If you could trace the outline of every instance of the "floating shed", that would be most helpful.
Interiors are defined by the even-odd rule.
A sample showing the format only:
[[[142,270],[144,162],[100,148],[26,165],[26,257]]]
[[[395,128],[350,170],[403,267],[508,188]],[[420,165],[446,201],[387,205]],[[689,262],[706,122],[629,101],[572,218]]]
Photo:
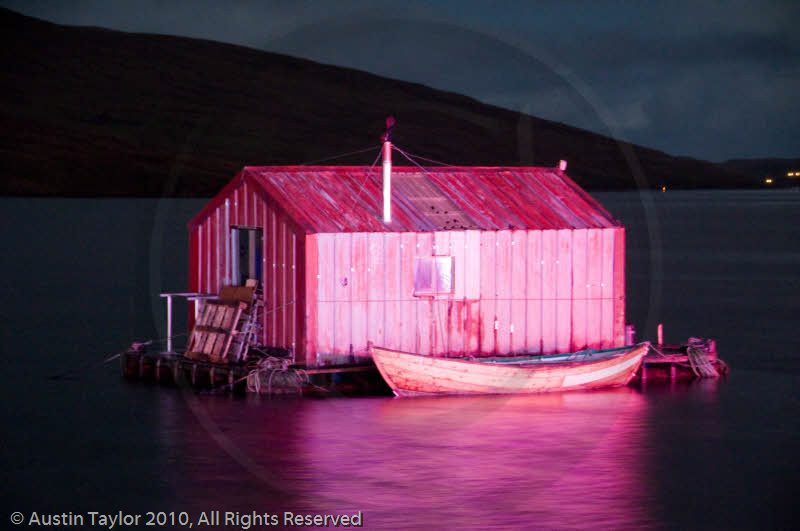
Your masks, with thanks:
[[[388,348],[437,356],[484,356],[520,353],[564,353],[582,349],[615,347],[625,345],[624,227],[564,173],[565,163],[559,168],[531,167],[391,167],[391,221],[385,223],[381,170],[364,166],[287,166],[245,167],[190,223],[190,291],[216,293],[222,285],[240,284],[248,277],[260,280],[265,307],[260,342],[266,346],[289,349],[297,364],[312,366],[344,363],[367,350],[367,341]]]

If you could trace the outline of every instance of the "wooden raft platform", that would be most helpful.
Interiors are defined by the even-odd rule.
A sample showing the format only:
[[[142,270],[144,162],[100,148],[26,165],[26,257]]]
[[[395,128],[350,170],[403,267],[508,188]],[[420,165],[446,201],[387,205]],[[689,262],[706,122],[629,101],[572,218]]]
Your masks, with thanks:
[[[178,353],[162,352],[144,352],[129,350],[120,355],[121,372],[123,377],[165,385],[188,386],[200,389],[212,389],[228,385],[236,392],[244,392],[246,385],[246,378],[251,370],[245,365],[227,365],[189,359]]]
[[[686,382],[703,377],[700,367],[693,367],[686,345],[655,345],[653,349],[644,357],[642,365],[631,383],[637,385],[645,385],[649,382]],[[717,357],[716,347],[712,351],[696,352],[696,356],[703,358],[700,362],[713,369],[717,376],[726,376],[729,369],[726,363]]]
[[[169,352],[149,352],[132,348],[120,355],[122,377],[164,385],[183,386],[195,389],[238,393],[254,392],[260,394],[281,395],[327,396],[331,394],[345,396],[390,394],[389,389],[380,376],[374,364],[321,367],[308,367],[297,365],[288,365],[277,371],[278,377],[271,377],[268,370],[259,374],[258,368],[250,364],[224,364],[188,358],[181,353]],[[727,375],[729,366],[717,356],[716,349],[701,352],[695,351],[695,359],[691,361],[686,345],[657,345],[644,357],[641,367],[630,384],[644,387],[651,382],[687,382],[704,376],[699,371],[698,364],[711,368],[719,376]]]
[[[190,358],[176,352],[148,352],[144,350],[130,349],[119,356],[122,377],[163,385],[189,387],[198,390],[207,390],[243,394],[247,392],[274,395],[294,395],[323,396],[330,394],[354,396],[359,395],[387,394],[388,390],[381,378],[374,364],[309,368],[290,365],[261,370],[252,364],[224,364]]]

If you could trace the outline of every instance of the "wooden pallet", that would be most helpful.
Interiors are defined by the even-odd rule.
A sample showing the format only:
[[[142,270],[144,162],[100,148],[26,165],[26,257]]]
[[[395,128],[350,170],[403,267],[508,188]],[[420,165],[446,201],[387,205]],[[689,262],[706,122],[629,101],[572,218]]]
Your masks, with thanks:
[[[190,359],[215,363],[238,363],[246,360],[248,350],[256,335],[258,318],[262,302],[255,296],[255,284],[245,286],[227,286],[222,288],[218,299],[199,301],[201,305],[197,320],[190,336],[187,351],[184,356]]]
[[[191,334],[190,340],[185,357],[201,361],[210,361],[214,363],[223,363],[228,361],[228,355],[234,336],[238,334],[239,326],[243,311],[247,308],[247,304],[243,302],[227,302],[216,300],[203,301],[200,314]]]

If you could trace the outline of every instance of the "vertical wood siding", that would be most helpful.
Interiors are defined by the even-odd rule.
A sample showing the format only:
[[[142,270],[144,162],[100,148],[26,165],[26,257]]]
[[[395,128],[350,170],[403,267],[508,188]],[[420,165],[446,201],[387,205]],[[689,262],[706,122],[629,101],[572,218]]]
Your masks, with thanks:
[[[198,292],[200,283],[199,258],[199,252],[200,230],[197,228],[189,233],[189,292]],[[195,302],[191,300],[188,304],[188,327],[191,329],[194,325]]]
[[[263,345],[292,349],[297,362],[306,361],[304,332],[306,319],[305,293],[308,286],[305,275],[306,245],[305,234],[284,213],[262,197],[249,182],[242,181],[204,220],[191,230],[189,278],[191,292],[218,293],[221,287],[232,283],[230,227],[260,228],[262,232],[261,264],[264,305],[261,339]],[[190,305],[190,326],[193,322],[194,305]],[[315,322],[315,329],[321,329]]]
[[[501,355],[524,352],[541,353],[569,352],[586,348],[605,348],[624,345],[624,228],[609,229],[464,231],[408,233],[348,233],[309,235],[305,252],[308,267],[308,303],[305,309],[309,335],[306,339],[309,358],[321,364],[342,361],[342,356],[366,351],[368,341],[390,348],[438,356]],[[453,293],[426,298],[413,296],[415,258],[442,255],[453,256]]]
[[[572,338],[571,343],[579,349],[584,349],[588,344],[588,309],[589,299],[588,270],[589,266],[588,239],[587,229],[573,230],[572,261],[573,300],[572,305]]]

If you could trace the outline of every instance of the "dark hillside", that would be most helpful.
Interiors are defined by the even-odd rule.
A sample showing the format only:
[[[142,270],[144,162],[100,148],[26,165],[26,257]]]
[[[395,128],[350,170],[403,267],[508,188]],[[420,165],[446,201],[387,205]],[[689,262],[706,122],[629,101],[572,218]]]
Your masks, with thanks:
[[[212,195],[244,165],[298,164],[375,145],[376,151],[333,161],[338,164],[370,164],[376,154],[385,116],[393,112],[398,118],[394,141],[409,152],[459,165],[554,165],[562,157],[569,161],[568,173],[591,190],[637,186],[620,144],[611,138],[484,104],[467,97],[353,70],[216,42],[179,37],[118,32],[96,28],[60,26],[0,9],[0,25],[3,37],[0,55],[4,78],[0,90],[0,171],[4,176],[0,193],[34,195],[165,195],[198,196]],[[650,186],[691,187],[742,186],[753,181],[737,172],[703,161],[674,157],[658,151],[635,146],[631,148]],[[520,121],[531,125],[530,143],[520,146]]]

